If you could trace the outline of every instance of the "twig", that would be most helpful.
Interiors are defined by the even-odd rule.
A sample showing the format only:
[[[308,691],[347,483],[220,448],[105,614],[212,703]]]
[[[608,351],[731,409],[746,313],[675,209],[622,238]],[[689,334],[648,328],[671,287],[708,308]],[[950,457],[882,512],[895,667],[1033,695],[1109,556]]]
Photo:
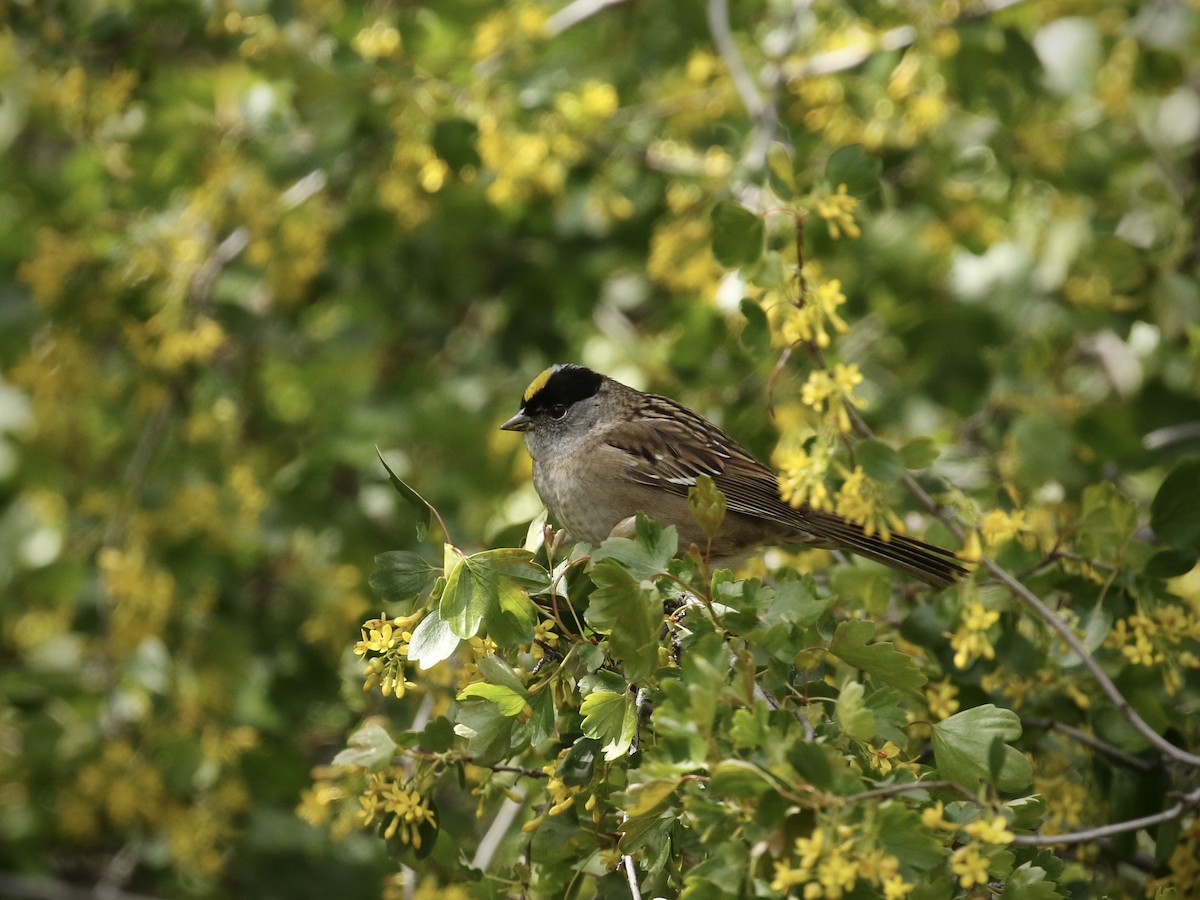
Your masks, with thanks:
[[[486,767],[495,772],[507,772],[519,774],[527,777],[545,779],[550,777],[547,773],[540,769],[531,768],[512,765],[503,765],[497,764]],[[470,761],[465,759],[463,761]]]
[[[1150,827],[1177,819],[1186,812],[1200,805],[1200,788],[1182,797],[1179,803],[1167,810],[1148,816],[1075,832],[1055,835],[1017,835],[1012,843],[1027,846],[1041,846],[1070,843],[1082,843],[1095,841],[1115,835]]]
[[[808,60],[786,67],[785,74],[790,79],[827,75],[855,68],[876,52],[898,50],[910,46],[919,37],[916,29],[911,26],[900,26],[884,32],[873,39],[851,46],[829,51],[812,56]],[[991,0],[974,7],[957,18],[948,20],[943,24],[949,26],[958,22],[981,18],[1019,4],[1024,0]]]
[[[472,867],[481,871],[486,871],[496,851],[499,847],[516,817],[524,806],[525,794],[518,783],[511,790],[518,795],[519,799],[510,796],[506,797],[486,833],[481,840],[472,860]]]
[[[763,114],[765,103],[747,69],[733,38],[729,21],[727,0],[709,0],[707,7],[708,24],[716,49],[728,68],[736,90],[748,114],[756,119]]]
[[[632,856],[624,854],[621,858],[630,890],[631,896],[635,900],[641,900],[641,896],[636,873]]]
[[[956,792],[978,805],[980,801],[976,794],[956,782],[945,780],[917,782],[891,785],[845,796],[844,800],[848,802],[857,802],[862,800],[884,798],[919,790],[948,790]]]
[[[1026,586],[988,556],[982,554],[978,563],[1006,587],[1055,631],[1076,654],[1124,719],[1144,738],[1170,759],[1195,767],[1200,767],[1200,756],[1177,747],[1161,736],[1141,718],[1069,625]],[[904,472],[901,477],[902,482],[910,493],[961,542],[965,541],[966,533],[960,523],[919,484],[911,474]],[[855,432],[868,439],[875,439],[874,432],[851,404],[844,403]],[[825,362],[819,348],[813,347],[814,358],[825,369]]]
[[[95,888],[75,885],[49,878],[6,873],[0,873],[0,896],[14,900],[158,900],[147,895],[133,893],[112,887],[99,886]]]
[[[575,0],[546,19],[545,31],[546,36],[552,38],[610,6],[617,5],[625,0]]]
[[[1062,722],[1046,718],[1030,718],[1023,723],[1029,727],[1057,731],[1129,767],[1145,772],[1157,771],[1161,766],[1147,760],[1129,753],[1093,735]]]

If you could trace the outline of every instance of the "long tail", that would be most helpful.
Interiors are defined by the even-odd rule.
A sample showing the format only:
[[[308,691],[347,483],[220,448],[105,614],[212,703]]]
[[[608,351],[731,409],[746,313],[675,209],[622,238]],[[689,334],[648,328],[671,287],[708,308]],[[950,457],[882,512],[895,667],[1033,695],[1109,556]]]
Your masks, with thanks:
[[[953,552],[911,537],[893,534],[887,541],[878,535],[868,536],[861,527],[831,513],[807,509],[804,516],[807,533],[828,543],[830,547],[844,549],[855,554],[877,561],[894,569],[911,575],[936,588],[948,587],[968,574],[968,570],[957,562]]]

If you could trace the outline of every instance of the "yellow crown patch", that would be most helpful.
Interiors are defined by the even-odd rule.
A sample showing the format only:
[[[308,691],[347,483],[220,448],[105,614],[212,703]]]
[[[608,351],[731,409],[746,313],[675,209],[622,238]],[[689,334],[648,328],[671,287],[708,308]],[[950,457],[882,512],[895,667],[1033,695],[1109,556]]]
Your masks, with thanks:
[[[526,389],[523,395],[523,402],[527,402],[533,398],[546,384],[560,366],[551,366],[539,374],[529,385]]]

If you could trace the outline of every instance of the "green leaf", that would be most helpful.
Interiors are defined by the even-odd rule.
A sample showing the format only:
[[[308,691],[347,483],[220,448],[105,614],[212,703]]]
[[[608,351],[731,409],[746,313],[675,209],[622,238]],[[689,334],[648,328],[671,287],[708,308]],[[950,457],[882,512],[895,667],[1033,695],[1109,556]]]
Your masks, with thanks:
[[[442,620],[437,609],[430,611],[421,621],[414,630],[409,644],[408,655],[409,660],[415,662],[421,670],[428,669],[451,656],[457,648],[460,641],[446,622]]]
[[[458,695],[457,699],[461,700],[473,697],[481,698],[494,704],[501,715],[509,717],[516,716],[526,709],[529,704],[527,696],[524,691],[518,692],[507,686],[497,685],[484,682],[478,682],[467,685]]]
[[[864,702],[865,687],[859,682],[850,681],[843,686],[838,696],[835,707],[837,717],[845,734],[855,740],[869,742],[875,735],[875,722],[873,713],[867,708]]]
[[[477,634],[486,612],[499,604],[499,579],[489,570],[472,565],[470,557],[459,561],[449,573],[439,607],[440,615],[456,636],[462,639],[469,639]]]
[[[588,624],[599,631],[607,631],[606,645],[610,655],[621,664],[624,677],[631,682],[637,682],[653,672],[658,663],[658,651],[664,616],[663,601],[657,590],[643,586],[632,574],[610,558],[596,564],[589,575],[595,585],[585,617]]]
[[[438,570],[417,554],[409,551],[390,551],[375,556],[376,568],[369,580],[370,586],[381,593],[384,600],[390,602],[401,602],[410,600],[424,593],[433,583],[436,578]]]
[[[585,784],[591,780],[595,771],[597,751],[601,748],[597,740],[589,738],[578,738],[556,768],[555,775],[568,786],[577,786]]]
[[[839,184],[845,184],[850,195],[861,198],[868,197],[878,189],[882,168],[882,162],[868,154],[862,144],[854,144],[837,149],[830,157],[826,165],[825,178],[835,190]]]
[[[1150,578],[1167,579],[1183,575],[1192,570],[1200,557],[1195,550],[1175,547],[1171,547],[1159,552],[1149,559],[1143,568],[1143,574]]]
[[[534,554],[527,550],[519,548],[501,548],[482,552],[468,556],[467,560],[476,571],[498,578],[503,577],[531,590],[543,590],[549,586],[549,576],[545,569],[532,562]]]
[[[710,771],[709,789],[717,795],[741,799],[745,799],[760,796],[766,792],[778,790],[778,785],[758,766],[744,759],[722,759]]]
[[[372,772],[391,764],[394,758],[397,745],[384,728],[375,721],[366,721],[347,740],[347,747],[338,753],[331,762],[334,766],[349,765],[358,765]]]
[[[923,826],[918,813],[901,803],[889,803],[878,812],[878,834],[881,845],[907,865],[924,870],[933,868],[943,862],[944,852],[941,839]]]
[[[1014,870],[1005,880],[1003,894],[1004,900],[1050,900],[1064,896],[1053,882],[1047,881],[1047,871],[1028,862]]]
[[[907,690],[916,690],[926,683],[927,678],[909,657],[895,650],[891,642],[868,643],[875,632],[875,623],[863,620],[847,620],[838,625],[829,649],[843,661],[893,686]]]
[[[433,520],[433,507],[414,489],[397,476],[391,469],[377,447],[376,448],[377,455],[386,472],[393,487],[413,508],[418,510],[422,515],[421,523],[427,530]]]
[[[788,762],[807,783],[819,789],[825,789],[832,783],[833,771],[825,745],[809,741],[798,740],[792,742],[787,750]]]
[[[743,298],[739,305],[739,309],[746,321],[740,336],[741,343],[750,350],[759,351],[764,351],[768,348],[770,340],[770,331],[768,319],[762,306],[755,300],[748,298]]]
[[[627,792],[628,800],[625,806],[625,813],[629,818],[643,816],[651,812],[659,806],[667,797],[671,796],[682,781],[681,777],[671,779],[657,779],[631,786]]]
[[[584,698],[579,711],[583,715],[582,730],[584,734],[601,742],[603,759],[610,761],[620,758],[628,751],[637,727],[637,719],[635,705],[628,693],[621,694],[605,691],[595,691]]]
[[[785,200],[795,188],[794,166],[792,152],[788,146],[779,141],[771,141],[768,146],[766,159],[769,172],[780,184],[788,192],[780,194]]]
[[[1083,492],[1077,544],[1079,552],[1090,558],[1109,560],[1119,557],[1137,525],[1137,507],[1111,483],[1103,482],[1086,487]]]
[[[520,645],[532,643],[537,615],[532,602],[524,590],[507,578],[501,578],[498,591],[498,602],[487,607],[484,612],[483,627],[487,634],[501,649],[512,650]]]
[[[667,571],[668,564],[675,556],[678,551],[677,531],[674,526],[664,527],[659,523],[639,513],[636,518],[636,539],[620,538],[608,538],[592,553],[593,561],[612,559],[621,563],[639,580],[652,578]]]
[[[1005,743],[1018,739],[1021,734],[1020,719],[1014,712],[989,704],[963,711],[933,726],[933,745],[937,769],[941,775],[971,790],[977,789],[980,780],[992,777],[993,741],[1002,742],[994,778],[996,787],[1004,791],[1017,791],[1026,788],[1032,781],[1032,767],[1024,755]]]
[[[701,474],[696,477],[696,483],[688,490],[688,507],[692,518],[710,540],[714,536],[724,519],[726,511],[726,497],[716,486],[712,478],[707,475]]]
[[[1160,540],[1179,547],[1200,551],[1200,459],[1192,459],[1179,464],[1166,478],[1153,499],[1151,506],[1151,528]]]
[[[752,264],[757,261],[763,252],[764,240],[764,223],[762,218],[734,201],[723,200],[717,202],[712,211],[712,249],[714,257],[721,266],[732,269]]]
[[[499,713],[495,704],[487,702],[466,702],[459,705],[455,713],[455,733],[466,740],[466,749],[479,765],[489,765],[512,754],[512,733],[515,720]]]
[[[930,438],[921,437],[908,442],[901,448],[900,454],[906,469],[923,469],[929,467],[938,457],[939,451],[935,443]]]
[[[880,482],[890,482],[898,480],[905,472],[905,464],[900,454],[889,446],[877,440],[863,440],[855,449],[856,459],[868,477]]]

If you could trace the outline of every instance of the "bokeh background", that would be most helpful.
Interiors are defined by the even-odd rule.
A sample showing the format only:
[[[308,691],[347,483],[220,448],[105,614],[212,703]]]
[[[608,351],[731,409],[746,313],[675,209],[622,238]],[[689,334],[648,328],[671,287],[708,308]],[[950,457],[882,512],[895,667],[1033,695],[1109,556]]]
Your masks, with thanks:
[[[767,459],[797,412],[805,368],[739,307],[762,294],[713,259],[710,210],[720,199],[809,210],[806,255],[842,285],[848,329],[829,352],[862,368],[867,421],[890,442],[931,435],[943,447],[940,471],[983,509],[1029,505],[1031,523],[1106,479],[1144,503],[1174,461],[1199,450],[1200,319],[1196,232],[1200,79],[1195,2],[792,2],[708,3],[265,0],[3,0],[0,16],[0,895],[28,896],[77,884],[170,897],[376,896],[395,865],[367,832],[332,837],[296,814],[312,774],[383,699],[364,696],[352,645],[380,602],[366,583],[378,552],[422,547],[415,514],[390,487],[375,451],[440,510],[456,543],[469,549],[515,541],[539,509],[518,438],[497,431],[528,381],[550,362],[578,361],[701,408]],[[826,165],[834,151],[857,144],[878,164],[847,223]],[[767,266],[796,263],[787,216],[767,229]],[[1178,590],[1200,605],[1195,576]]]

